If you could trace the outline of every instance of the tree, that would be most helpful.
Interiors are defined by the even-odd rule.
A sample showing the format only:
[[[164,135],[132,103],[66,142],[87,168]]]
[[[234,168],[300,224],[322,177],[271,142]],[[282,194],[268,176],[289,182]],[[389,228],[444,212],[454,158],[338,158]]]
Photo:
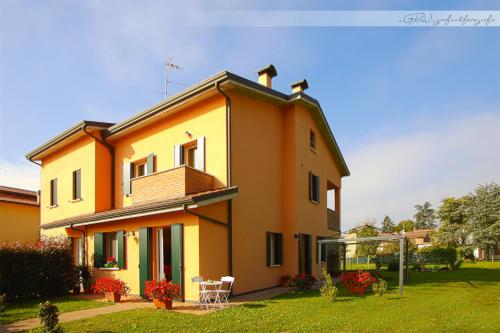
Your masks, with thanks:
[[[356,256],[368,256],[368,266],[370,263],[370,257],[376,255],[379,244],[378,240],[373,242],[366,242],[358,243],[356,247]],[[361,229],[357,234],[357,238],[368,237],[373,237],[378,235],[378,232],[374,225],[367,223]]]
[[[500,240],[500,186],[494,182],[493,183],[478,186],[473,192],[471,202],[470,208],[467,212],[467,226],[470,231],[470,234],[473,246],[487,250],[495,250],[498,248]]]
[[[384,233],[391,233],[395,231],[395,225],[392,220],[387,214],[383,219],[381,231]]]
[[[415,220],[415,226],[417,229],[436,228],[436,219],[435,210],[431,208],[431,202],[426,202],[422,205],[415,205],[416,212],[414,216]]]
[[[400,232],[404,230],[406,231],[410,231],[414,230],[415,226],[415,222],[414,221],[410,219],[400,221],[396,226],[394,230]]]
[[[433,235],[433,239],[439,245],[455,247],[462,247],[466,245],[468,240],[467,213],[470,206],[472,196],[463,196],[465,197],[459,198],[450,197],[443,199],[441,206],[438,208],[437,215],[440,221],[440,226],[436,233]]]

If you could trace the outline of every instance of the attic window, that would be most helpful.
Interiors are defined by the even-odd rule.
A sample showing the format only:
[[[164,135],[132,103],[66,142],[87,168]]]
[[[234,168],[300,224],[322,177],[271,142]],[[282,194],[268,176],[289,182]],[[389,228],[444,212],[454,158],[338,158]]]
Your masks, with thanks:
[[[315,151],[316,151],[316,135],[314,131],[312,130],[310,130],[310,148]]]

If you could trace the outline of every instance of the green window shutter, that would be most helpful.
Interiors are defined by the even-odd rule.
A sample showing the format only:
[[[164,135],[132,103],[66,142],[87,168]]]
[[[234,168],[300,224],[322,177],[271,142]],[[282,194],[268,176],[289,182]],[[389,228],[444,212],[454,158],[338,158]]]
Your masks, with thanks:
[[[281,265],[283,264],[283,240],[282,233],[277,233],[276,236],[276,256],[277,260],[276,264]]]
[[[181,300],[183,297],[183,278],[184,274],[183,263],[183,224],[171,224],[171,254],[172,276],[172,281],[180,286],[181,294]]]
[[[312,270],[312,265],[311,267],[312,261],[312,253],[311,249],[312,243],[312,236],[310,235],[304,235],[305,237],[305,273],[307,274],[311,274]]]
[[[312,172],[309,172],[309,200],[313,200],[313,176]]]
[[[272,234],[271,232],[267,232],[266,235],[266,252],[267,262],[267,266],[271,266],[272,264],[272,253],[271,249],[272,243]]]
[[[148,155],[147,158],[146,175],[147,173],[148,175],[154,173],[154,153],[152,153]]]
[[[318,245],[320,244],[317,242],[323,238],[321,236],[317,236],[316,239],[316,244],[318,244],[317,246],[316,247],[317,254],[316,258],[316,262],[318,262],[320,258],[319,257],[319,246],[323,246],[322,245]],[[321,250],[323,250],[322,248]]]
[[[299,273],[303,273],[304,272],[304,268],[302,264],[303,255],[302,250],[303,239],[304,235],[299,233],[298,236],[299,236],[298,241],[298,267]]]
[[[145,296],[144,292],[145,286],[145,281],[152,279],[151,278],[151,259],[152,237],[152,228],[143,228],[139,229],[139,267],[140,287],[140,295]]]
[[[73,171],[73,187],[74,185],[73,192],[73,200],[81,199],[81,171],[80,169]]]
[[[320,200],[320,178],[319,176],[315,176],[314,178],[315,182],[315,194],[316,200],[319,204]]]
[[[104,234],[102,233],[95,233],[94,236],[94,267],[103,267],[104,265]]]
[[[131,179],[133,176],[133,163],[127,162],[126,161],[123,165],[123,195],[127,195],[131,194]]]
[[[117,235],[118,251],[117,255],[118,267],[122,269],[125,268],[125,231],[121,230],[122,231],[117,231]]]

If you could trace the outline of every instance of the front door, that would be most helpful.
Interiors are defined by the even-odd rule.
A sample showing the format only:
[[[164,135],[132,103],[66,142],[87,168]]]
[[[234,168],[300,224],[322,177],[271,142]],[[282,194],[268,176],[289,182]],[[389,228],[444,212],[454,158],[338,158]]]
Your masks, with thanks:
[[[312,270],[312,236],[307,234],[299,234],[298,252],[299,264],[299,273],[311,274]]]

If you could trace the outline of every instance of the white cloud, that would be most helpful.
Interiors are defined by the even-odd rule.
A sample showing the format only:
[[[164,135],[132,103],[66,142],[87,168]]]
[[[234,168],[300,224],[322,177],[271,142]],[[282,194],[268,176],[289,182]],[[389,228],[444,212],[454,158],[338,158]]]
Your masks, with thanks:
[[[0,185],[38,191],[40,188],[40,167],[27,161],[13,163],[5,160],[0,160]]]
[[[362,148],[345,154],[351,171],[351,176],[344,179],[343,186],[343,231],[368,218],[376,218],[380,221],[386,213],[396,221],[414,216],[414,205],[429,201],[436,207],[445,196],[461,196],[469,192],[479,184],[500,180],[500,115],[496,113],[487,113],[465,117],[448,122],[435,123],[426,129],[408,135],[369,141]]]

